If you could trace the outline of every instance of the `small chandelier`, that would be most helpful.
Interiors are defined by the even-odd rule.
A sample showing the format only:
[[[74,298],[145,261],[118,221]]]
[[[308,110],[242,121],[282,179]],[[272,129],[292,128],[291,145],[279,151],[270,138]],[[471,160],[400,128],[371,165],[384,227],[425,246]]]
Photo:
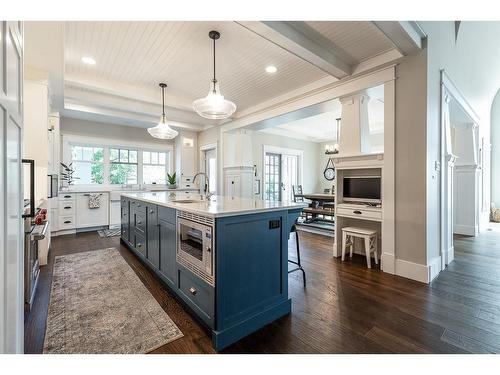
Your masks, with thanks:
[[[178,135],[178,131],[171,128],[167,123],[165,113],[165,98],[164,91],[168,84],[162,83],[158,84],[160,85],[162,92],[162,114],[159,123],[154,127],[148,128],[147,130],[152,137],[160,139],[173,139]]]
[[[215,42],[216,40],[220,38],[220,33],[214,30],[209,32],[209,36],[213,41],[213,77],[208,94],[205,98],[198,99],[193,102],[193,108],[201,117],[209,119],[225,119],[231,116],[236,111],[236,105],[232,102],[224,99],[224,96],[221,94],[219,84],[216,78]]]
[[[339,138],[340,126],[341,118],[336,118],[336,141],[334,145],[325,145],[325,153],[326,155],[337,154],[339,153]]]

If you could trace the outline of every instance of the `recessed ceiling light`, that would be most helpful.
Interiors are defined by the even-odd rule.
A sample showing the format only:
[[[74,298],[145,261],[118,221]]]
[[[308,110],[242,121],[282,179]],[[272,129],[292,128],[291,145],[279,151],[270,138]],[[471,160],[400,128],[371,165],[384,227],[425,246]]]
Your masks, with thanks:
[[[269,67],[268,65],[265,69],[266,72],[271,74],[277,72],[277,68],[275,66],[271,65]]]
[[[85,56],[81,58],[82,62],[89,65],[95,65],[96,63],[95,59],[92,59],[94,58],[87,56]]]

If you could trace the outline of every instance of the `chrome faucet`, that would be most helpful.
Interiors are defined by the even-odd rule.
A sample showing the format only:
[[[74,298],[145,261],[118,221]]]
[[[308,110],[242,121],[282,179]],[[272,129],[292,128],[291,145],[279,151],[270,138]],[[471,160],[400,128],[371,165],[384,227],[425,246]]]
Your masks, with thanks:
[[[210,191],[210,189],[209,178],[207,174],[203,172],[199,172],[195,174],[193,178],[193,184],[195,181],[197,176],[200,175],[204,175],[205,177],[205,196],[207,200],[210,200],[213,194]]]

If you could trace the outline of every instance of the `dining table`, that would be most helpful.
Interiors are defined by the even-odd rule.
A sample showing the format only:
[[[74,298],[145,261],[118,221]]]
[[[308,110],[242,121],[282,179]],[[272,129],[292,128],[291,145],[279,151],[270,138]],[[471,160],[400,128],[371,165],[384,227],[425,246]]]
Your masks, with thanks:
[[[321,222],[334,223],[334,209],[335,195],[326,193],[303,193],[301,194],[295,194],[295,198],[301,198],[309,200],[312,202],[309,206],[303,209],[303,212],[312,216],[308,219],[307,215],[304,223],[309,224],[316,222]]]

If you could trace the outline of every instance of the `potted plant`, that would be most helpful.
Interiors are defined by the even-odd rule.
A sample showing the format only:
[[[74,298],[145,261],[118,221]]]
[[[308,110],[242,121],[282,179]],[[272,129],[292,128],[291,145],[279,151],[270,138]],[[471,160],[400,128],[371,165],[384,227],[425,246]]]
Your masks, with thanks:
[[[72,161],[69,165],[63,164],[65,163],[60,162],[60,164],[63,168],[63,170],[60,174],[61,176],[61,180],[66,182],[67,186],[66,187],[62,186],[62,188],[69,189],[75,179],[79,179],[79,177],[74,177],[73,175],[75,171],[72,165]]]
[[[167,173],[167,177],[168,187],[171,189],[175,189],[177,188],[176,181],[176,174],[175,172],[172,174]]]

